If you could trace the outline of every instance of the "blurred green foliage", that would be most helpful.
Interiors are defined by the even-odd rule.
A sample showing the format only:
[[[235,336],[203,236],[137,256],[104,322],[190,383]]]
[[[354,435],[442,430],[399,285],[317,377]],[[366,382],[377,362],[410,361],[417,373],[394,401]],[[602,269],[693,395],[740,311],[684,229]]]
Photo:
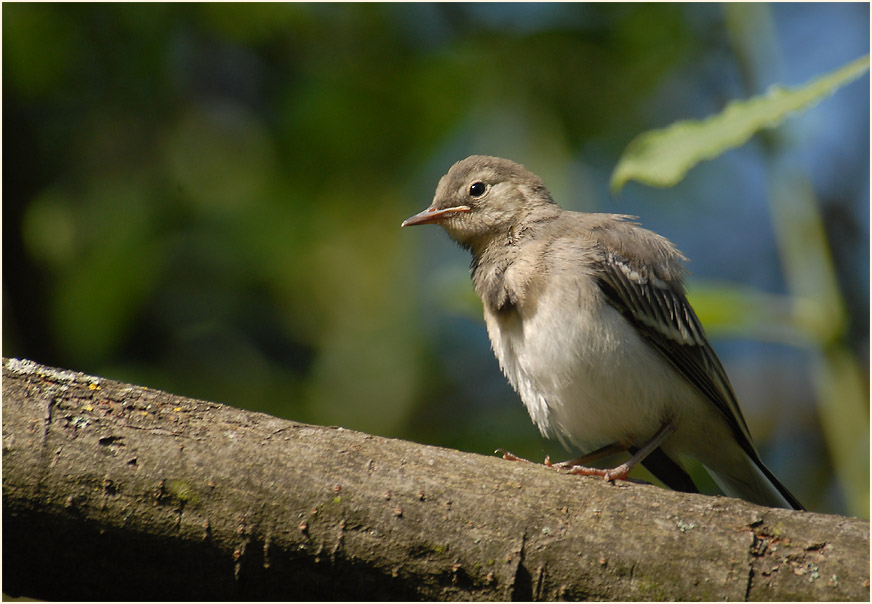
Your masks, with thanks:
[[[731,149],[744,144],[762,129],[775,127],[791,114],[809,109],[839,88],[867,73],[869,69],[869,56],[866,55],[831,73],[824,75],[798,89],[790,90],[780,87],[773,87],[764,95],[745,100],[733,100],[719,113],[702,120],[691,120],[676,122],[667,128],[642,133],[631,141],[619,160],[611,179],[611,188],[617,192],[629,180],[633,179],[654,186],[674,186],[699,162],[719,156]]]
[[[542,176],[563,205],[576,209],[638,212],[652,229],[660,217],[675,229],[668,233],[710,276],[727,280],[758,259],[711,257],[693,248],[695,234],[708,219],[689,201],[717,198],[717,183],[737,179],[702,170],[674,195],[681,214],[653,205],[633,206],[634,186],[622,193],[622,205],[610,206],[605,191],[620,150],[640,131],[719,110],[724,99],[749,96],[736,75],[742,68],[729,41],[724,13],[715,5],[641,4],[12,4],[3,4],[3,353],[298,419],[488,453],[500,445],[524,456],[567,455],[539,437],[489,351],[483,326],[463,270],[468,260],[436,231],[401,232],[400,220],[428,205],[438,179],[454,161],[472,153],[488,153],[520,160]],[[811,509],[848,510],[811,405],[798,400],[759,410],[747,400],[743,406],[766,459]],[[868,296],[850,297],[852,350],[868,353]],[[868,7],[858,6],[823,26],[815,43],[830,49],[845,19],[868,23]],[[868,273],[868,244],[844,252]],[[760,274],[774,291],[780,287],[778,268]],[[843,286],[856,289],[856,270],[845,270]],[[772,240],[764,223],[748,240]],[[845,196],[847,224],[857,198]],[[854,48],[829,69],[863,52]]]

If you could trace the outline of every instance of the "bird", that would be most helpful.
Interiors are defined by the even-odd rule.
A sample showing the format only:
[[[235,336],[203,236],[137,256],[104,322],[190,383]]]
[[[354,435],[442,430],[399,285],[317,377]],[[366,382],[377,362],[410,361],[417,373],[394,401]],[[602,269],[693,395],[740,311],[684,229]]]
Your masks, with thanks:
[[[471,279],[482,304],[487,332],[500,368],[520,398],[541,434],[588,453],[570,461],[548,465],[576,474],[600,476],[610,481],[627,479],[630,471],[640,463],[672,490],[699,492],[684,466],[690,457],[702,463],[724,494],[764,506],[803,510],[803,506],[764,464],[756,450],[730,381],[687,297],[684,284],[687,258],[666,238],[642,227],[635,216],[567,211],[558,205],[541,179],[518,162],[492,156],[472,155],[454,164],[439,182],[431,205],[402,222],[402,226],[439,224],[456,243],[471,253]],[[628,452],[628,461],[607,470],[586,465],[617,452]],[[506,459],[522,459],[500,449]]]

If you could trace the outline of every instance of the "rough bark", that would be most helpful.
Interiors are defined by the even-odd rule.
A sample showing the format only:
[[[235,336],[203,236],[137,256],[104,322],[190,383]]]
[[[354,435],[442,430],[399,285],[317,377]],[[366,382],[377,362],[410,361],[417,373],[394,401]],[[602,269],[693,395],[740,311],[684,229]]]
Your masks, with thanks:
[[[867,521],[828,515],[768,509],[732,499],[676,493],[652,486],[565,475],[538,465],[513,462],[330,427],[313,426],[14,359],[3,359],[3,591],[43,599],[148,600],[334,600],[544,600],[567,599],[640,600],[869,600],[869,525]]]

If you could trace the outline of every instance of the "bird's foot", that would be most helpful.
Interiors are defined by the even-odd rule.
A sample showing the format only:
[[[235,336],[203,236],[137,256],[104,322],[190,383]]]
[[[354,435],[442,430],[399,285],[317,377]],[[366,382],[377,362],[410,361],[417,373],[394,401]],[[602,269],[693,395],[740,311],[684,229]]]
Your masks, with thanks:
[[[549,454],[544,461],[544,466],[551,468],[559,470],[564,469],[569,469],[576,466],[576,460],[571,460],[560,462],[552,462]]]
[[[644,482],[642,481],[636,481],[628,477],[629,473],[632,468],[631,464],[625,463],[610,469],[604,469],[578,465],[578,461],[584,458],[560,462],[552,462],[549,455],[545,457],[544,466],[558,470],[567,470],[568,474],[596,476],[603,477],[606,481],[611,482],[618,480],[634,482]],[[517,461],[529,463],[536,463],[516,455],[504,449],[496,449],[495,453],[502,455],[503,459],[511,461]]]
[[[555,469],[567,469],[573,467],[575,461],[559,462],[555,463],[550,460],[550,455],[547,455],[543,463],[547,467]],[[495,450],[495,454],[500,454],[504,460],[515,461],[519,461],[529,463],[536,463],[518,456],[504,449],[500,448]]]
[[[572,466],[568,468],[568,473],[572,474],[594,476],[602,476],[606,481],[611,482],[617,480],[627,481],[631,467],[627,464],[622,464],[614,468],[608,469],[595,468],[584,466]]]
[[[495,454],[501,454],[504,460],[513,461],[519,461],[521,462],[534,463],[529,460],[519,457],[508,451],[500,448],[495,450]]]

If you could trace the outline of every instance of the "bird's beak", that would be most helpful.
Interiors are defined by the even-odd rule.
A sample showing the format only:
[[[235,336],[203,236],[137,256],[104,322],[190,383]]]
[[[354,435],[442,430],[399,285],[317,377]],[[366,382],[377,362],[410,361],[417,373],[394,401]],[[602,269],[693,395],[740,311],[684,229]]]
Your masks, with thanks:
[[[458,213],[469,212],[471,208],[464,205],[439,209],[432,206],[417,214],[403,221],[401,227],[424,224],[437,223],[446,217]]]

